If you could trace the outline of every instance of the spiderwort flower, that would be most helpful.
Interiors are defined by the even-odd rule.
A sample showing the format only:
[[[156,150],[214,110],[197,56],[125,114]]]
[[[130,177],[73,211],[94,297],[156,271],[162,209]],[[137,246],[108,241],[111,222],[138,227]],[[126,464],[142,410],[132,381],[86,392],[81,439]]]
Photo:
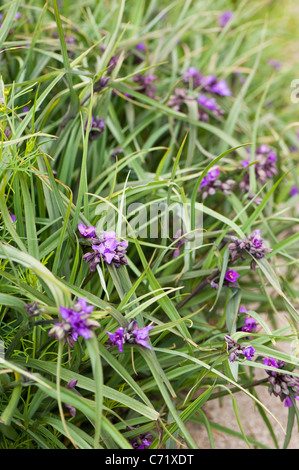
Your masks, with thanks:
[[[119,347],[119,352],[122,353],[123,351],[123,344],[139,344],[144,347],[148,349],[152,349],[148,343],[149,339],[148,335],[153,326],[147,326],[143,328],[140,328],[136,320],[131,320],[127,327],[121,327],[117,329],[115,333],[113,333],[106,331],[109,337],[109,341],[111,345],[115,345]]]
[[[299,190],[297,186],[293,186],[290,191],[289,195],[291,196],[295,196],[295,195],[299,194]]]
[[[96,236],[96,228],[93,226],[85,226],[81,221],[78,225],[78,229],[81,235],[86,238],[95,238]]]
[[[39,305],[38,302],[34,301],[33,303],[27,303],[24,308],[25,308],[28,313],[31,317],[39,315],[43,310]]]
[[[131,439],[128,440],[134,449],[147,449],[151,444],[152,439],[153,441],[153,436],[149,433],[143,433]],[[134,428],[127,426],[127,430],[130,431],[134,430]],[[136,428],[140,427],[140,425],[137,425]]]
[[[79,336],[81,336],[86,339],[90,339],[93,335],[92,329],[100,326],[98,322],[90,318],[90,315],[94,307],[87,305],[86,299],[78,299],[78,301],[74,304],[72,308],[67,308],[60,305],[60,313],[62,318],[62,322],[57,322],[50,330],[48,334],[58,340],[64,339],[72,348]]]
[[[242,328],[242,331],[250,333],[255,332],[257,328],[257,324],[256,320],[248,315],[247,314],[245,321],[245,323]],[[240,310],[239,311],[240,313]]]
[[[72,417],[75,417],[76,413],[76,408],[73,406],[66,403],[64,403],[64,406],[68,408]],[[71,379],[73,380],[69,381],[66,387],[69,390],[76,387],[78,380],[76,379]]]
[[[134,342],[148,349],[152,349],[152,347],[148,344],[149,338],[149,331],[154,327],[152,326],[147,326],[143,328],[139,327],[137,322],[133,320],[132,324],[131,329],[132,327],[132,333],[134,337]],[[127,335],[129,335],[130,329],[130,324],[129,326]],[[131,343],[131,341],[130,337],[126,340]]]
[[[238,342],[234,341],[232,337],[228,335],[224,335],[224,340],[226,345],[227,351],[229,354],[229,362],[233,362],[239,358],[244,358],[244,355],[248,360],[252,360],[256,351],[254,350],[256,349],[251,346],[241,346]]]
[[[255,229],[248,237],[241,239],[235,236],[231,236],[231,242],[228,246],[231,253],[231,257],[232,261],[233,261],[239,257],[244,260],[244,255],[249,254],[256,258],[263,258],[266,254],[271,252],[272,250],[264,245],[264,242],[259,229]],[[254,259],[251,266],[251,269],[254,269]]]
[[[225,273],[225,278],[228,282],[233,283],[235,283],[237,279],[239,276],[239,275],[236,271],[232,270],[230,270]]]
[[[103,261],[109,264],[113,263],[117,267],[127,264],[127,260],[125,255],[128,244],[126,241],[118,241],[116,237],[116,233],[113,231],[103,231],[99,238],[96,234],[95,237],[91,238],[91,247],[93,251],[85,253],[83,256],[84,261],[89,262],[89,266],[91,271],[96,271],[96,265]],[[81,227],[81,229],[85,234],[84,227]]]
[[[100,118],[101,117],[96,117],[92,116],[91,121],[91,125],[89,135],[89,140],[93,141],[100,137],[100,135],[104,132],[105,128],[105,120]],[[88,125],[88,119],[85,124],[85,126],[84,130],[87,131]]]
[[[215,98],[210,98],[208,97],[204,94],[200,94],[199,99],[198,97],[197,101],[200,106],[199,113],[199,120],[202,121],[207,122],[209,119],[209,114],[203,109],[205,109],[209,110],[212,114],[219,117],[220,116],[224,114],[224,112],[220,106],[216,103]]]
[[[252,360],[252,359],[254,356],[256,349],[251,346],[249,346],[244,349],[243,348],[243,353],[248,360]]]
[[[218,18],[219,25],[223,28],[224,28],[229,21],[233,16],[233,12],[229,11],[226,11],[222,13]]]
[[[120,327],[113,333],[106,331],[107,334],[109,338],[110,342],[111,345],[115,345],[118,346],[120,354],[121,353],[123,352],[124,336],[124,328]]]
[[[268,391],[270,395],[279,396],[281,402],[285,402],[284,406],[288,407],[293,405],[290,396],[290,392],[293,393],[295,399],[298,400],[299,398],[299,377],[294,377],[289,374],[278,371],[274,371],[265,369],[265,370],[269,377],[269,384]],[[283,369],[286,364],[282,361],[277,361],[273,358],[264,358],[263,363],[264,365],[279,369]]]
[[[138,74],[133,77],[133,81],[139,85],[138,92],[142,93],[149,97],[150,98],[155,99],[155,95],[156,87],[152,83],[158,78],[154,75],[146,75]]]

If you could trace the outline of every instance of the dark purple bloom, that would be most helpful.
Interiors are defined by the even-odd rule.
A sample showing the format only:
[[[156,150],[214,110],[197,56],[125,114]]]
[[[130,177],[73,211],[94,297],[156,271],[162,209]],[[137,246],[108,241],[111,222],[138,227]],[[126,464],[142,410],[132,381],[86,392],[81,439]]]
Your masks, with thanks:
[[[133,438],[129,439],[129,441],[134,449],[146,449],[151,445],[153,438],[153,436],[149,433],[143,433]],[[130,431],[134,430],[134,428],[127,426],[127,430]],[[140,425],[137,425],[136,428],[140,427]]]
[[[278,371],[274,371],[265,369],[265,370],[269,377],[269,385],[268,392],[272,395],[280,397],[281,402],[285,402],[285,407],[293,406],[290,396],[290,392],[293,394],[295,399],[298,400],[299,398],[299,377],[294,377],[289,374]],[[277,361],[273,358],[263,358],[263,364],[282,370],[286,364],[282,361]]]
[[[194,98],[192,96],[188,96],[187,91],[188,90],[177,88],[174,90],[174,94],[169,97],[169,102],[168,100],[167,105],[177,111],[182,111],[182,106],[183,104],[187,104],[188,101],[193,101]]]
[[[221,96],[229,96],[232,94],[230,89],[229,89],[225,80],[224,79],[217,82],[210,87],[210,91]]]
[[[116,233],[113,231],[103,231],[101,236],[91,239],[92,244],[91,247],[94,252],[89,252],[84,254],[83,259],[88,262],[90,262],[90,270],[95,271],[97,264],[102,262],[102,260],[108,264],[113,263],[116,267],[127,264],[127,260],[125,255],[128,244],[126,241],[118,241],[116,237]]]
[[[55,323],[49,332],[49,336],[53,336],[57,340],[64,339],[72,347],[79,336],[81,336],[86,339],[90,339],[93,335],[92,329],[99,326],[98,322],[90,318],[90,315],[94,307],[92,306],[87,306],[86,299],[79,299],[72,308],[66,308],[60,305],[60,313],[63,320],[59,323]]]
[[[75,417],[76,413],[76,408],[73,406],[66,403],[64,403],[65,407],[67,407],[69,410],[72,417]],[[69,381],[66,388],[69,390],[70,390],[76,386],[78,381],[77,379],[71,379],[73,380]]]
[[[121,354],[123,351],[123,344],[139,344],[145,348],[152,349],[148,343],[149,339],[148,335],[153,326],[147,326],[143,328],[140,328],[136,320],[131,320],[128,326],[124,328],[121,327],[117,329],[115,333],[111,333],[107,331],[105,332],[108,334],[111,345],[117,345]]]
[[[270,57],[267,61],[267,64],[274,68],[274,69],[278,70],[282,67],[282,63],[279,61],[275,59],[271,58]]]
[[[78,229],[80,233],[83,237],[89,238],[93,238],[97,237],[95,229],[96,230],[94,226],[85,226],[82,222],[78,224]]]
[[[224,338],[227,350],[229,354],[229,362],[233,362],[239,358],[243,358],[244,360],[244,355],[249,361],[253,358],[255,353],[255,349],[251,346],[241,346],[238,342],[234,341],[232,337],[228,335],[225,335]]]
[[[297,186],[293,186],[290,191],[289,195],[292,196],[294,196],[298,194],[299,192],[299,190]]]
[[[230,270],[225,273],[225,279],[228,281],[232,283],[236,282],[236,280],[239,276],[239,275],[236,271],[232,270]]]
[[[247,308],[246,310],[245,306],[241,306],[239,309],[239,312],[242,313],[247,313]]]
[[[265,144],[263,144],[257,148],[254,158],[256,162],[254,165],[256,177],[260,184],[264,185],[268,179],[272,178],[278,173],[278,169],[276,163],[277,159],[276,152]],[[240,183],[240,190],[248,192],[250,188],[249,171],[249,167],[246,172],[244,177]],[[242,161],[242,165],[245,169],[249,164],[249,160]]]
[[[264,245],[264,243],[260,230],[256,229],[249,236],[242,239],[237,238],[236,236],[232,236],[231,239],[232,240],[228,247],[231,252],[231,257],[233,261],[239,257],[243,258],[246,253],[250,254],[254,257],[259,258],[263,258],[266,254],[271,252],[272,250]],[[254,267],[252,264],[252,270]]]
[[[257,328],[257,324],[255,319],[249,316],[246,316],[245,323],[243,327],[242,326],[242,331],[250,333],[255,332]],[[239,311],[240,313],[240,310]]]
[[[95,92],[99,92],[100,91],[107,86],[108,83],[110,78],[108,77],[101,77],[96,83],[95,81],[93,88]]]
[[[43,310],[39,305],[38,302],[34,301],[33,303],[27,303],[24,308],[25,308],[29,315],[30,316],[36,316],[40,314]]]
[[[252,346],[250,346],[246,347],[243,351],[243,353],[248,360],[252,360],[252,358],[253,358],[256,351]]]
[[[104,120],[99,117],[93,117],[92,115],[91,121],[91,125],[89,135],[89,140],[93,141],[94,140],[98,138],[104,132],[105,128],[105,120]],[[85,131],[87,131],[88,125],[88,121],[87,119],[85,126]]]
[[[120,354],[121,353],[123,352],[124,336],[124,328],[121,327],[117,329],[115,333],[113,333],[106,331],[109,337],[110,344],[118,346]]]
[[[217,191],[221,191],[226,195],[230,194],[232,186],[235,184],[234,180],[228,179],[223,182],[218,179],[220,175],[220,170],[215,164],[207,173],[205,177],[202,179],[201,184],[199,190],[202,194],[202,199],[206,199],[206,197],[210,195],[214,195]]]
[[[144,94],[149,97],[153,99],[155,99],[155,94],[156,88],[157,87],[152,84],[156,79],[157,77],[153,75],[146,75],[138,74],[133,77],[133,81],[139,85],[137,91]]]
[[[135,343],[137,343],[148,349],[152,349],[152,348],[148,343],[149,339],[148,334],[149,336],[149,331],[154,327],[152,326],[147,326],[143,328],[139,327],[136,321],[135,320],[134,325],[132,332],[135,338]]]
[[[199,120],[202,121],[207,122],[209,119],[209,114],[205,112],[203,108],[204,108],[210,111],[213,115],[217,116],[221,116],[225,113],[224,112],[220,106],[216,103],[215,98],[210,98],[208,97],[204,94],[200,94],[199,98],[197,99],[199,106],[200,104],[199,115]]]
[[[145,43],[143,42],[141,42],[137,44],[136,47],[139,51],[144,51],[145,49]]]
[[[228,22],[233,16],[233,12],[229,11],[225,11],[220,15],[218,19],[219,25],[223,28],[225,27]]]

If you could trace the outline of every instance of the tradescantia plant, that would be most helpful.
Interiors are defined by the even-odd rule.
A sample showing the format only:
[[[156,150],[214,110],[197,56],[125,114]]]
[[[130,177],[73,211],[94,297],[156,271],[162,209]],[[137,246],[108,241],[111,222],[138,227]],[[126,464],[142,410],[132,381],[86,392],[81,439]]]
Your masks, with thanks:
[[[268,2],[117,0],[93,2],[11,1],[1,7],[0,152],[0,209],[1,213],[0,280],[0,448],[61,449],[148,449],[201,448],[189,426],[205,426],[212,449],[215,445],[212,430],[218,426],[204,413],[206,405],[224,395],[231,396],[240,430],[221,426],[222,432],[256,448],[270,447],[259,437],[244,431],[238,415],[238,396],[245,394],[255,403],[274,446],[287,448],[298,421],[298,259],[298,126],[295,101],[290,99],[290,84],[295,77],[292,60],[279,61],[291,55],[295,25],[286,7],[282,18],[279,2],[272,2],[269,18]],[[273,424],[281,421],[260,398],[261,387],[267,387],[272,400],[279,400],[288,417],[283,443],[278,442]],[[280,34],[275,33],[278,19]]]

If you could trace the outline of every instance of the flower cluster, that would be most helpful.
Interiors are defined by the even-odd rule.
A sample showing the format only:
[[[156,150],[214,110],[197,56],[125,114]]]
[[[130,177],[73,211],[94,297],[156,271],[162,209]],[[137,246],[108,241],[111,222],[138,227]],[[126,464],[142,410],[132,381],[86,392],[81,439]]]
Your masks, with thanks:
[[[100,136],[103,132],[105,128],[105,120],[101,119],[100,117],[96,117],[92,116],[91,121],[91,125],[89,135],[89,140],[93,141],[100,137]],[[88,121],[86,121],[85,127],[85,131],[87,131],[88,123]]]
[[[199,88],[203,91],[218,95],[219,96],[229,96],[232,94],[230,89],[229,89],[225,80],[223,79],[218,81],[216,76],[214,75],[203,76],[202,72],[198,70],[193,66],[188,69],[188,71],[184,73],[183,78],[184,82],[191,82],[194,89]]]
[[[143,94],[144,94],[150,98],[155,99],[155,95],[156,87],[153,83],[156,79],[157,77],[154,75],[146,75],[138,74],[133,77],[133,81],[139,85],[138,89],[137,91]]]
[[[263,144],[257,150],[254,158],[256,162],[254,165],[256,178],[258,182],[262,185],[266,184],[267,179],[271,179],[278,173],[278,169],[276,163],[277,159],[276,152],[268,146]],[[247,168],[250,163],[250,160],[243,160],[242,165],[246,170],[245,175],[240,184],[240,189],[245,192],[248,192],[250,189],[249,168]]]
[[[152,434],[148,433],[141,433],[141,434],[133,438],[129,439],[130,444],[131,444],[134,449],[146,449],[151,445],[153,438]],[[127,431],[131,431],[135,429],[134,428],[127,426]],[[137,425],[136,428],[140,427],[140,425]]]
[[[251,318],[248,314],[247,316],[246,314],[245,323],[242,328],[242,331],[250,333],[257,331],[258,325],[256,321],[252,316]],[[240,313],[247,313],[247,310],[243,305],[239,310]]]
[[[86,339],[90,339],[93,335],[92,329],[100,326],[98,322],[90,318],[92,312],[94,307],[87,305],[86,299],[79,298],[72,308],[66,308],[60,305],[60,313],[62,318],[62,322],[55,323],[49,332],[49,336],[51,336],[58,340],[64,339],[72,348],[80,335],[81,336]]]
[[[113,333],[106,331],[109,337],[110,344],[118,346],[119,352],[122,353],[123,351],[123,346],[125,343],[132,344],[139,344],[145,348],[152,349],[148,343],[149,339],[148,335],[153,326],[147,326],[143,328],[140,328],[136,320],[131,320],[128,326],[124,328],[122,327],[119,328]]]
[[[210,195],[214,195],[218,191],[220,191],[227,195],[231,193],[232,186],[235,184],[234,180],[228,179],[223,182],[219,179],[220,174],[220,170],[215,164],[207,173],[202,180],[200,186],[199,191],[203,200],[207,198]]]
[[[263,258],[266,254],[271,252],[273,250],[265,246],[260,230],[256,229],[247,237],[240,239],[238,237],[234,236],[231,237],[231,242],[228,246],[231,254],[232,262],[240,256],[244,260],[244,255],[249,254],[256,258]],[[252,259],[251,265],[251,269],[254,269],[255,263]]]
[[[168,106],[172,107],[177,111],[182,111],[182,104],[188,104],[189,101],[196,100],[199,106],[198,115],[198,120],[205,122],[209,122],[209,115],[213,115],[216,117],[220,117],[224,114],[224,110],[218,105],[214,97],[206,95],[206,93],[219,96],[230,96],[231,92],[227,85],[225,80],[217,80],[217,76],[213,75],[203,76],[201,72],[194,67],[192,65],[183,75],[183,81],[192,85],[193,91],[189,92],[186,89],[176,88],[174,92],[170,97],[168,102]],[[196,90],[200,89],[201,92],[198,96]]]
[[[100,237],[97,234],[94,226],[86,226],[82,223],[79,223],[78,230],[83,237],[89,240],[91,247],[93,251],[85,253],[83,256],[84,261],[89,262],[89,267],[92,272],[96,270],[96,265],[103,261],[109,264],[113,263],[117,267],[127,264],[127,260],[125,255],[128,244],[126,241],[117,241],[116,234],[114,231],[103,231]]]
[[[290,397],[290,393],[293,393],[295,399],[299,400],[299,377],[294,377],[288,374],[265,369],[265,370],[269,377],[269,386],[268,390],[270,395],[279,396],[281,401],[284,402],[284,406],[288,407],[293,406],[292,401]],[[273,367],[279,369],[283,369],[285,362],[281,361],[277,361],[273,358],[263,358],[263,364],[267,366]]]
[[[249,360],[253,358],[255,353],[255,349],[251,346],[242,346],[238,343],[233,340],[233,338],[228,335],[225,335],[224,338],[226,344],[227,352],[229,352],[229,361],[232,362],[239,358],[244,359],[244,357]]]
[[[211,98],[206,96],[205,94],[201,93],[197,101],[200,107],[199,110],[199,120],[204,122],[208,122],[209,120],[209,114],[205,111],[207,110],[211,112],[214,115],[218,117],[222,116],[224,114],[224,110],[217,104],[215,98]]]

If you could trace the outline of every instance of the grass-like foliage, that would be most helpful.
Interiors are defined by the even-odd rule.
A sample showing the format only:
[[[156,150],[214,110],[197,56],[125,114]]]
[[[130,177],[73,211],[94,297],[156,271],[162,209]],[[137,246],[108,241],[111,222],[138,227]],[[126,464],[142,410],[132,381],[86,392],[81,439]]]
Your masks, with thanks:
[[[0,200],[1,222],[0,265],[0,448],[67,449],[199,448],[190,428],[191,421],[205,426],[213,449],[213,429],[219,425],[205,414],[205,403],[229,394],[240,428],[221,427],[221,432],[238,437],[250,447],[263,448],[266,444],[245,434],[238,413],[238,398],[244,393],[253,400],[273,441],[273,447],[279,447],[273,425],[280,421],[259,398],[260,387],[268,387],[273,399],[288,407],[289,417],[285,432],[284,448],[298,427],[299,372],[297,295],[298,291],[298,181],[298,98],[291,81],[296,77],[291,57],[294,22],[278,1],[106,0],[64,1],[12,0],[1,5],[0,154]]]

